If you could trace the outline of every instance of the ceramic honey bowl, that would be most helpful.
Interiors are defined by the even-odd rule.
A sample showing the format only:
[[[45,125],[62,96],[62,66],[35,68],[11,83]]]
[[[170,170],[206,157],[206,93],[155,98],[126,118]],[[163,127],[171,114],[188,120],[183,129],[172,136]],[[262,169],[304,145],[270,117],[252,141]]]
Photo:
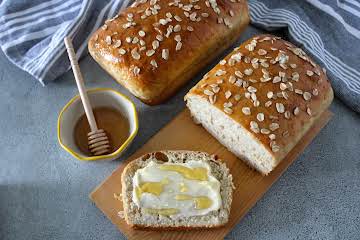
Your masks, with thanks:
[[[63,149],[70,153],[74,157],[79,160],[89,161],[100,160],[113,160],[119,157],[127,148],[131,143],[136,135],[138,130],[138,119],[136,109],[134,104],[129,98],[117,91],[109,88],[95,88],[87,91],[91,104],[92,104],[96,120],[110,135],[113,148],[109,154],[104,155],[94,156],[87,152],[86,144],[82,144],[82,139],[87,139],[87,129],[88,127],[83,107],[79,95],[72,98],[64,107],[61,111],[58,118],[58,124],[57,128],[58,140]]]

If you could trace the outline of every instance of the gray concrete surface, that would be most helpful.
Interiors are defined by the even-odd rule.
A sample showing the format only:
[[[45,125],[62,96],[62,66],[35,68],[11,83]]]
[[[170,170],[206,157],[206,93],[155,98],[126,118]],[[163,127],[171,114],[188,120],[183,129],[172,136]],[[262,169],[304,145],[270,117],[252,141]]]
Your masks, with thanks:
[[[182,99],[187,90],[199,79],[199,75],[166,104],[153,107],[146,106],[131,96],[138,108],[140,123],[140,131],[133,144],[122,158],[114,162],[86,163],[75,160],[60,148],[57,142],[56,129],[57,116],[62,107],[77,91],[70,71],[55,82],[44,88],[29,75],[14,67],[0,52],[0,240],[58,239],[124,239],[124,237],[92,203],[88,198],[90,191],[115,169],[123,159],[130,155],[179,112],[184,106]],[[225,239],[360,239],[360,116],[349,109],[336,99],[331,106],[335,116],[300,157],[274,185]],[[80,63],[89,87],[115,87],[129,96],[129,93],[116,84],[89,56]],[[249,28],[239,41],[246,39],[256,32],[253,28]]]

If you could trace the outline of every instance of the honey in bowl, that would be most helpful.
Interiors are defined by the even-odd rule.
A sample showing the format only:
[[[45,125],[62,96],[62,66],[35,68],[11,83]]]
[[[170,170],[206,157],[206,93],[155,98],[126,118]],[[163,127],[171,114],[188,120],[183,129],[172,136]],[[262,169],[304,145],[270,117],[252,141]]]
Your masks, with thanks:
[[[107,107],[98,107],[93,109],[94,114],[98,128],[104,130],[107,134],[110,144],[110,149],[109,154],[115,151],[126,141],[129,136],[130,129],[128,120],[122,113],[117,110],[113,108]],[[74,137],[75,143],[83,153],[89,156],[93,156],[89,150],[88,145],[88,133],[91,131],[85,113],[79,119],[76,124],[74,130]]]

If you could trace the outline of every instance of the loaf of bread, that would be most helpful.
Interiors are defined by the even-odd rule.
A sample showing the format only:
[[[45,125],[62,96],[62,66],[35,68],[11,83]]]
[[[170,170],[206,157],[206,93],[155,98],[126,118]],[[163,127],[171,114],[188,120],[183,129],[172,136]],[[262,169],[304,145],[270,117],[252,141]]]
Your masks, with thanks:
[[[324,71],[307,56],[305,52],[292,44],[277,37],[269,35],[260,35],[248,40],[222,60],[194,87],[190,90],[185,99],[195,121],[199,123],[220,142],[241,159],[262,173],[267,174],[271,172],[310,128],[323,111],[327,109],[333,98],[333,91]]]
[[[137,0],[132,6],[121,12],[112,19],[106,21],[104,25],[91,36],[88,45],[89,51],[92,56],[104,69],[133,94],[144,102],[151,105],[158,104],[170,97],[182,85],[193,77],[196,73],[235,41],[249,22],[248,9],[246,0],[188,0],[184,1],[176,0]]]
[[[128,164],[122,174],[122,196],[125,220],[130,226],[138,228],[147,228],[178,229],[197,228],[204,227],[208,228],[221,226],[227,223],[229,217],[232,199],[232,192],[234,187],[232,181],[232,176],[225,164],[215,159],[206,153],[201,152],[183,151],[162,151],[148,154]],[[194,195],[193,186],[198,184],[202,189],[197,189],[196,192],[201,194],[200,198],[204,198],[204,191],[208,185],[217,189],[220,203],[216,209],[210,210],[206,214],[198,211],[191,205],[191,201],[187,201],[187,205],[182,205],[184,201],[177,203],[180,207],[182,212],[174,214],[170,212],[165,213],[173,203],[174,195],[178,190],[183,194],[190,194]],[[190,164],[205,164],[209,167],[207,169],[208,178],[212,178],[215,182],[208,179],[205,181],[192,181],[184,179],[180,181],[173,177],[178,177],[182,174],[171,172],[160,172],[153,173],[154,169],[148,171],[149,182],[145,182],[146,176],[138,176],[140,171],[156,163],[158,167],[169,164],[181,165],[186,163]],[[164,187],[163,192],[159,192],[159,188],[154,187],[156,196],[149,194],[146,196],[140,195],[140,203],[144,205],[149,204],[160,212],[154,212],[155,209],[148,209],[140,206],[134,198],[138,192],[138,186],[142,186],[142,191],[152,192],[149,185],[163,183],[163,180],[173,184],[172,188],[169,186]],[[186,206],[193,208],[195,212],[193,216],[188,216],[180,215],[187,210]],[[172,198],[168,202],[163,203],[166,194]],[[152,199],[154,199],[155,203],[145,202]],[[215,201],[213,196],[210,200]],[[200,170],[195,168],[194,171]],[[143,185],[135,185],[139,183]]]

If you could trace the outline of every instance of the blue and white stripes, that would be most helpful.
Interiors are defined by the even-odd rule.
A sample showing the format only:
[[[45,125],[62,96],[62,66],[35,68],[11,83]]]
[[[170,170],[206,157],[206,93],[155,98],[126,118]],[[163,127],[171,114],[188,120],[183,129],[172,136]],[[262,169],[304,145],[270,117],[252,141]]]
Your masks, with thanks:
[[[129,5],[131,0],[104,0],[100,1],[92,0],[3,0],[0,4],[0,42],[2,50],[12,62],[32,75],[43,84],[53,80],[68,70],[69,66],[63,41],[64,36],[72,36],[79,57],[86,52],[89,35],[102,25],[105,20],[111,18],[121,9]],[[290,40],[302,47],[327,69],[335,91],[336,95],[356,111],[360,112],[360,2],[356,0],[308,0],[304,1],[290,0],[249,0],[250,13],[252,24],[268,31],[283,29],[288,31]]]
[[[265,0],[261,1],[253,0],[249,2],[251,20],[252,24],[268,31],[278,30],[283,28],[287,29],[290,39],[302,47],[319,62],[322,66],[326,68],[336,94],[340,98],[357,112],[360,112],[360,47],[360,37],[358,34],[360,27],[360,16],[350,17],[351,16],[341,17],[335,8],[339,8],[336,4],[329,5],[329,1],[310,0],[305,1],[286,1],[287,3],[271,0]],[[349,19],[357,24],[346,23]],[[353,0],[342,1],[342,3],[349,1]]]
[[[51,0],[45,1],[41,0],[21,1],[6,0],[0,6],[0,40],[1,48],[10,60],[18,66],[28,72],[36,78],[43,84],[54,79],[67,71],[69,67],[63,42],[64,36],[72,36],[74,44],[78,49],[78,57],[83,54],[87,44],[87,40],[91,33],[97,29],[105,20],[114,16],[120,9],[126,7],[130,0],[92,1],[94,0]]]

